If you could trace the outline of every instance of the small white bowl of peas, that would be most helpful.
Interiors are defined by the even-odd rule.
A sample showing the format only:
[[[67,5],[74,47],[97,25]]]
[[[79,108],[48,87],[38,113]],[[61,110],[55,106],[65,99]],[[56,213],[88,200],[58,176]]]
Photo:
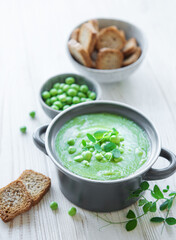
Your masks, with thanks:
[[[65,74],[61,74],[53,77],[47,80],[43,85],[40,90],[40,95],[39,97],[42,108],[45,112],[50,118],[54,118],[58,113],[72,106],[83,102],[87,102],[96,100],[100,100],[101,90],[99,85],[95,82],[82,76],[72,73],[67,73]]]

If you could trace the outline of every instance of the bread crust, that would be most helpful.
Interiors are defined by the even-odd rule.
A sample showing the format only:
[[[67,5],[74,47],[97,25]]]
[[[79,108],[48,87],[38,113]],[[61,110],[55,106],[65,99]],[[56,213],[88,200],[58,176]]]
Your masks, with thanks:
[[[120,50],[116,49],[106,48],[104,48],[99,51],[96,62],[96,68],[99,69],[113,69],[120,68],[122,65],[123,59],[123,55]]]
[[[136,49],[134,53],[124,60],[122,66],[124,67],[129,65],[137,61],[141,54],[141,48],[140,47],[136,47]]]
[[[130,55],[135,52],[137,47],[137,43],[135,38],[130,38],[126,43],[122,50],[123,53],[125,57]]]
[[[13,219],[17,216],[29,210],[32,206],[32,201],[31,197],[22,181],[18,180],[15,180],[6,186],[0,189],[0,215],[1,219],[5,222],[8,222]],[[16,202],[22,199],[21,198],[24,200],[21,203],[21,205]],[[19,194],[19,193],[21,193],[20,197]],[[16,201],[13,200],[15,199]]]
[[[77,28],[74,30],[73,31],[71,35],[70,39],[74,39],[74,40],[78,41],[80,29],[78,28]]]
[[[106,48],[119,49],[119,50],[123,48],[125,43],[125,39],[120,32],[115,26],[112,26],[108,27],[101,29],[98,35],[96,45],[96,47],[99,51],[102,48]]]
[[[82,45],[75,40],[74,39],[70,39],[72,40],[69,40],[68,45],[68,49],[69,47],[70,52],[72,55],[78,62],[87,67],[91,67],[92,66],[92,62],[90,57],[88,53],[83,47]]]

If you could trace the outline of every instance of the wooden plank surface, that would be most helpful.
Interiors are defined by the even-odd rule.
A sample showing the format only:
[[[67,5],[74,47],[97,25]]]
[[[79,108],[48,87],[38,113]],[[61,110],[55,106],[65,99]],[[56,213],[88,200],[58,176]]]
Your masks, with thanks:
[[[142,28],[147,35],[149,47],[147,56],[145,61],[138,71],[127,80],[117,84],[102,85],[103,99],[110,99],[124,102],[140,109],[152,120],[157,127],[161,137],[163,145],[176,152],[175,144],[176,140],[176,81],[176,49],[175,44],[176,36],[175,19],[176,1],[172,0],[167,2],[163,0],[146,1],[136,0],[131,1],[127,0],[96,0],[92,1],[70,0],[33,0],[29,1],[19,0],[0,0],[0,7],[0,87],[0,167],[0,188],[18,177],[24,169],[33,169],[52,177],[52,187],[50,191],[39,204],[26,213],[7,224],[0,221],[0,240],[43,239],[79,240],[130,239],[144,239],[148,240],[155,239],[175,239],[176,226],[166,227],[161,236],[161,225],[150,224],[149,220],[152,214],[139,221],[139,225],[135,231],[127,233],[122,225],[113,225],[99,230],[105,223],[95,217],[92,213],[78,208],[78,215],[74,218],[69,217],[67,211],[72,204],[59,191],[57,170],[50,160],[35,147],[32,141],[32,133],[37,127],[50,121],[42,111],[38,99],[38,92],[41,85],[46,79],[59,73],[70,72],[76,72],[72,66],[66,54],[66,40],[71,30],[76,25],[88,18],[105,17],[128,20]],[[120,211],[108,214],[108,217],[115,221],[123,221],[128,209]],[[175,175],[166,180],[158,181],[159,186],[164,187],[169,183],[174,191],[176,187]],[[59,210],[53,213],[49,207],[49,203],[54,200],[59,202]],[[28,125],[28,135],[22,136],[18,130],[21,125]],[[36,120],[31,120],[27,114],[33,109],[37,112]],[[160,161],[155,165],[160,168],[166,165],[165,161]],[[130,207],[138,213],[138,208],[135,204]],[[170,213],[176,216],[176,205]],[[151,182],[152,186],[157,182]]]

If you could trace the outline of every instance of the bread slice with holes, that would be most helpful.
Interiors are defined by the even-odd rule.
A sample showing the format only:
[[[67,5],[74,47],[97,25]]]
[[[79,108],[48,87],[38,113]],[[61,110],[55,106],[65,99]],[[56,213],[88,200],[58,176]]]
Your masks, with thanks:
[[[124,67],[129,65],[137,61],[141,54],[141,48],[139,47],[137,47],[134,53],[125,59],[124,60],[122,66],[124,66]]]
[[[78,41],[80,29],[78,28],[77,28],[74,30],[73,31],[70,38],[75,40]]]
[[[17,180],[12,182],[0,190],[0,215],[1,219],[5,222],[7,222],[13,219],[20,214],[25,212],[29,210],[31,208],[32,204],[32,200],[31,196],[27,190],[25,186],[22,182],[22,181]]]
[[[88,53],[83,47],[80,43],[73,39],[71,39],[71,41],[70,39],[68,43],[68,47],[70,51],[70,52],[72,55],[78,62],[87,67],[91,67],[92,63],[91,59]]]
[[[109,26],[111,27],[108,27],[101,29],[99,33],[97,38],[96,47],[98,50],[102,48],[106,48],[119,49],[119,50],[123,48],[125,44],[125,39],[120,31],[114,26]]]
[[[79,41],[80,43],[86,51],[90,54],[91,54],[94,49],[96,43],[97,37],[97,32],[94,27],[91,23],[87,22],[87,23],[82,24],[81,28],[80,26]]]
[[[96,62],[96,68],[99,69],[116,69],[121,67],[122,65],[123,59],[123,55],[120,50],[116,49],[104,48],[99,51]]]
[[[38,203],[47,192],[49,189],[51,185],[51,181],[49,177],[47,177],[44,175],[40,173],[36,172],[32,170],[25,170],[18,179],[18,180],[22,181],[30,195],[32,199],[32,205],[34,205]]]
[[[128,56],[135,52],[135,51],[137,47],[137,43],[135,38],[130,38],[126,43],[123,49],[122,50],[122,51],[124,55],[124,56]]]

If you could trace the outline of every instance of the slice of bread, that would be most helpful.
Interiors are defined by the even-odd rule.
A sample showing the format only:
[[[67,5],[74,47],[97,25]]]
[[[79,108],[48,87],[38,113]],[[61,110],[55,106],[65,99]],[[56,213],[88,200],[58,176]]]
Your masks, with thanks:
[[[46,193],[49,189],[51,185],[51,181],[49,177],[47,177],[44,175],[40,173],[38,173],[32,170],[26,170],[20,175],[19,180],[23,182],[23,183],[26,187],[27,190],[31,196],[32,200],[32,205],[34,205],[38,203]]]
[[[99,24],[97,20],[95,19],[91,19],[93,20],[89,20],[88,23],[89,23],[94,27],[95,31],[97,31],[98,33],[99,29]]]
[[[137,43],[135,38],[130,38],[126,43],[123,49],[122,50],[122,51],[124,55],[124,56],[128,56],[135,52],[135,51],[137,47]]]
[[[88,53],[83,47],[82,45],[75,40],[74,39],[70,39],[72,40],[69,40],[68,45],[68,49],[69,47],[70,52],[72,55],[78,62],[87,67],[91,67],[92,64],[91,59]]]
[[[116,69],[121,67],[122,65],[123,59],[123,55],[120,50],[116,49],[106,48],[104,48],[99,51],[96,62],[96,68],[99,69]]]
[[[122,35],[120,36],[126,40],[125,33],[123,30],[119,30],[119,33]]]
[[[80,43],[86,51],[90,54],[91,54],[94,49],[96,43],[97,37],[97,32],[94,27],[91,23],[85,23],[80,27],[79,40]]]
[[[70,38],[75,40],[78,41],[80,29],[78,28],[77,28],[74,30],[73,31]]]
[[[32,200],[30,195],[27,190],[25,186],[21,181],[17,180],[13,182],[1,189],[0,190],[0,215],[1,219],[5,222],[7,222],[13,219],[18,215],[29,210],[31,208],[32,204]]]
[[[127,66],[137,61],[138,57],[139,58],[141,54],[141,48],[139,47],[137,47],[134,53],[128,57],[124,60],[122,66]]]
[[[119,49],[119,50],[123,48],[125,43],[125,39],[120,32],[115,26],[112,26],[108,27],[101,29],[98,35],[97,40],[96,47],[98,50],[102,48],[106,48]]]

